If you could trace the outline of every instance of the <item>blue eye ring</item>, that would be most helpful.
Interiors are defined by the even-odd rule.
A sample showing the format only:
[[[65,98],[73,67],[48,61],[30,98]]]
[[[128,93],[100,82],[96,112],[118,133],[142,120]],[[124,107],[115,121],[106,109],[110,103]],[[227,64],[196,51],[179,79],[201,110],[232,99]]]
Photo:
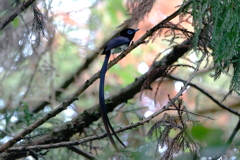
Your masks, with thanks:
[[[132,30],[128,30],[127,33],[129,34],[133,34],[133,31]]]

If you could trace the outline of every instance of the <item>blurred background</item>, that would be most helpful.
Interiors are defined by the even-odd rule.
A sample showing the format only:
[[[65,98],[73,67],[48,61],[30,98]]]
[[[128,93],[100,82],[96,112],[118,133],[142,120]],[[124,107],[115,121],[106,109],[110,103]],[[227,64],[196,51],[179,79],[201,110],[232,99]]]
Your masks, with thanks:
[[[0,32],[0,128],[1,132],[0,143],[5,142],[31,124],[36,120],[58,106],[75,92],[88,79],[101,69],[104,58],[101,54],[104,44],[121,30],[118,26],[131,17],[131,0],[59,0],[38,0],[35,9],[31,7],[22,13]],[[180,38],[171,44],[166,39],[172,38],[159,35],[153,41],[140,45],[107,72],[105,84],[106,98],[118,92],[124,87],[134,82],[136,78],[147,72],[156,57],[160,54],[159,60],[170,52],[173,46],[186,40]],[[156,89],[158,85],[158,80],[151,84],[152,90],[144,90],[140,99],[140,92],[132,99],[125,104],[120,106],[109,115],[114,126],[125,126],[133,122],[140,121],[142,117],[147,117],[167,104],[169,94],[171,98],[177,94],[184,83],[166,77],[161,84],[155,99]],[[182,97],[185,105],[189,111],[210,117],[214,120],[198,116],[190,117],[199,122],[207,128],[213,128],[222,133],[221,138],[226,142],[238,120],[238,117],[221,108],[205,95],[190,85]],[[42,135],[48,133],[54,128],[62,125],[98,103],[98,91],[99,79],[79,96],[79,100],[74,102],[65,110],[35,130],[33,135]],[[204,62],[192,82],[221,102],[228,93],[231,79],[231,75],[221,75],[220,79],[215,80],[210,76],[214,73],[212,56],[209,56]],[[150,12],[143,17],[139,17],[139,22],[132,24],[131,28],[140,29],[136,34],[133,41],[137,40],[148,30],[178,9],[183,2],[182,0],[174,0],[168,1],[156,0]],[[133,149],[146,147],[147,138],[144,138],[150,127],[164,115],[162,114],[155,118],[149,123],[141,127],[123,133],[120,137]],[[12,13],[14,8],[22,3],[22,0],[0,1],[0,20]],[[46,157],[58,156],[64,159],[77,159],[77,154],[70,152],[65,148],[50,150]],[[194,65],[200,58],[201,54],[190,51],[178,60],[178,64]],[[222,103],[239,112],[240,102],[239,96],[233,93]],[[186,67],[178,67],[172,75],[186,81],[194,70]],[[101,119],[90,126],[91,133],[99,133],[97,126],[101,123]],[[193,31],[192,24],[184,22],[180,24],[189,31]],[[81,139],[83,135],[75,134],[71,140]],[[95,142],[100,146],[107,143],[108,139],[104,139],[104,142]],[[170,22],[179,23],[181,19],[177,17]],[[234,142],[239,143],[240,139],[239,134]],[[232,151],[233,156],[238,153],[238,149]],[[25,159],[32,159],[31,155]],[[40,29],[43,23],[44,29]],[[110,56],[113,60],[116,56]],[[230,68],[230,73],[234,70]]]

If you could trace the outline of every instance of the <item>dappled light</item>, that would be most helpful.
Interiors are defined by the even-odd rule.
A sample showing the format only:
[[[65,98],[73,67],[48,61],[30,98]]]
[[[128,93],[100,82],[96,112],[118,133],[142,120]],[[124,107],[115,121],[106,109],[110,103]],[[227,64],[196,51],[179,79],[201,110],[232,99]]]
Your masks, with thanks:
[[[240,127],[240,61],[239,38],[240,34],[239,11],[240,5],[238,0],[221,1],[215,0],[200,1],[196,0],[173,0],[169,1],[157,0],[44,0],[11,0],[0,2],[0,138],[0,159],[30,159],[60,159],[79,160],[89,159],[136,160],[145,159],[176,160],[240,159],[239,149],[240,139],[238,131]]]

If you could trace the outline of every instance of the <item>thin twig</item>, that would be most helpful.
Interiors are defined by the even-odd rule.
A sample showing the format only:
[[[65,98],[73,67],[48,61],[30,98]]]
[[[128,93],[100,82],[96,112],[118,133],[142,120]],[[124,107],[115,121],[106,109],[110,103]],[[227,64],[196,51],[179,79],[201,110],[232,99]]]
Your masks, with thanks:
[[[37,150],[50,149],[55,148],[66,147],[70,146],[77,145],[91,141],[96,140],[98,140],[107,137],[107,135],[105,132],[104,134],[96,135],[81,139],[82,140],[71,141],[67,142],[63,142],[51,144],[42,145],[38,145],[19,147],[13,147],[7,150],[7,152],[16,152],[32,150]],[[154,114],[143,120],[119,129],[115,130],[116,133],[122,132],[127,130],[132,129],[149,122],[152,119],[161,113],[167,110],[168,107],[166,107],[154,113]],[[166,104],[169,105],[173,105],[170,103]]]
[[[171,15],[169,16],[149,30],[141,37],[134,43],[131,45],[124,51],[118,56],[108,64],[108,69],[110,68],[117,63],[122,59],[134,49],[141,44],[149,37],[153,35],[157,30],[161,28],[161,26],[168,22],[180,14],[190,3],[189,1],[188,3],[181,8],[176,11]],[[90,79],[86,81],[86,83],[81,86],[77,91],[75,94],[79,95],[84,91],[94,82],[99,78],[100,72],[100,71],[96,73],[90,78]]]
[[[51,144],[43,145],[37,145],[25,147],[13,147],[7,150],[7,152],[15,152],[31,150],[39,150],[55,148],[72,146],[73,145],[77,145],[91,141],[101,139],[107,137],[107,134],[105,133],[103,134],[97,135],[84,138],[80,140],[67,142],[63,142]],[[168,108],[173,105],[174,101],[178,99],[186,89],[189,82],[187,83],[185,83],[186,86],[182,88],[175,97],[168,102],[164,107],[153,114],[147,118],[143,119],[143,120],[119,129],[114,131],[117,133],[122,132],[126,130],[132,129],[149,122],[151,120],[157,116],[165,111],[170,110],[172,110]],[[196,68],[196,72],[195,71],[192,75],[195,75],[199,67],[201,63],[202,62],[199,62]],[[193,76],[190,76],[189,80],[189,81],[191,80],[190,78]]]
[[[195,88],[201,92],[208,97],[219,106],[224,109],[230,112],[231,113],[236,114],[234,115],[240,116],[240,113],[239,113],[236,111],[226,106],[216,99],[210,94],[206,91],[195,84],[194,84],[190,82],[189,85],[190,86],[194,87]],[[170,79],[172,79],[183,82],[184,83],[186,83],[186,81],[179,78],[173,76],[169,76]]]
[[[179,110],[179,111],[187,113],[200,117],[209,118],[207,119],[216,120],[208,116],[198,114],[190,111],[184,110]],[[176,111],[176,109],[170,108],[167,110],[171,110]]]
[[[28,127],[20,133],[11,139],[7,142],[3,144],[0,148],[0,153],[4,152],[6,150],[11,147],[20,140],[39,126],[41,125],[49,119],[55,116],[59,113],[64,110],[73,102],[78,99],[78,96],[83,92],[94,82],[98,79],[100,75],[100,71],[97,72],[79,88],[68,100],[64,101],[61,105],[33,124]],[[145,33],[142,37],[133,44],[130,46],[121,54],[108,64],[108,69],[110,68],[123,58],[131,51],[138,46],[147,38],[150,36],[156,31],[163,25],[171,20],[180,14],[190,3],[189,1],[188,3],[168,17],[159,23],[151,29]],[[179,93],[184,91],[181,90]]]
[[[181,89],[173,99],[171,99],[172,103],[174,103],[177,99],[178,97],[182,95],[182,94],[186,89],[190,82],[193,78],[199,69],[200,66],[205,56],[204,54],[203,54],[195,69],[191,75],[188,79],[188,80],[184,82],[184,85]]]
[[[25,10],[37,0],[29,0],[25,2],[23,2],[23,3],[21,7],[20,7],[13,13],[2,21],[4,22],[0,24],[0,31],[2,30],[12,21],[22,12]]]
[[[46,115],[42,118],[38,120],[34,123],[25,129],[20,133],[11,139],[7,142],[3,144],[0,148],[0,153],[4,152],[6,150],[11,147],[20,140],[24,138],[26,135],[30,133],[35,129],[41,125],[49,119],[55,116],[59,113],[67,108],[73,101],[77,100],[77,96],[76,98],[75,96],[71,98],[62,103],[59,107],[53,110]]]
[[[91,160],[92,159],[97,160],[97,158],[93,155],[92,154],[80,149],[79,148],[74,146],[71,146],[67,148],[80,155],[81,155],[86,158]]]
[[[240,128],[240,119],[239,117],[238,124],[237,122],[236,126],[233,131],[231,135],[226,143],[226,144],[223,148],[219,153],[220,154],[216,154],[218,155],[212,157],[212,160],[217,160],[224,155],[227,150],[232,142],[233,140]]]
[[[40,137],[31,143],[35,145],[38,144],[42,144],[50,142],[54,143],[59,142],[61,138],[60,139],[61,136],[67,139],[73,135],[74,133],[81,132],[81,130],[76,130],[76,128],[80,128],[83,129],[87,127],[95,121],[100,118],[100,114],[95,114],[100,111],[99,110],[99,105],[95,105],[97,106],[91,107],[92,108],[86,110],[81,114],[76,117],[71,121],[57,128],[51,133],[47,135]],[[107,99],[107,101],[112,103],[107,103],[108,111],[109,112],[110,112],[118,105],[124,102],[128,99],[134,98],[132,97],[141,90],[141,87],[146,79],[148,74],[148,72],[143,75],[137,78],[136,79],[133,83],[127,86],[120,91],[114,95]],[[159,61],[155,61],[151,68],[152,69],[159,67],[162,65],[170,65],[174,63],[191,48],[191,45],[185,45],[190,47],[189,48],[189,49],[183,49],[185,50],[179,49],[173,49],[169,54],[165,56]],[[185,41],[181,44],[191,44],[191,38]],[[159,75],[155,77],[151,80],[153,81],[162,76],[161,74],[157,74]],[[59,138],[55,138],[55,140],[52,140],[52,138],[57,132]]]
[[[125,131],[126,130],[134,128],[149,122],[152,119],[165,111],[169,110],[169,107],[173,105],[173,104],[182,94],[186,89],[189,83],[197,72],[201,64],[203,57],[204,59],[204,54],[201,59],[198,63],[197,66],[194,71],[180,91],[178,92],[176,96],[169,101],[164,107],[153,114],[147,118],[143,120],[138,122],[119,129],[115,131],[116,133]],[[82,140],[67,142],[62,142],[53,144],[43,145],[37,145],[25,147],[14,147],[10,149],[6,150],[9,152],[19,151],[30,150],[34,150],[38,149],[39,150],[43,149],[47,149],[63,147],[74,145],[79,145],[77,144],[85,143],[89,141],[98,140],[96,139],[101,139],[107,136],[106,132],[105,134],[97,135],[81,139]]]

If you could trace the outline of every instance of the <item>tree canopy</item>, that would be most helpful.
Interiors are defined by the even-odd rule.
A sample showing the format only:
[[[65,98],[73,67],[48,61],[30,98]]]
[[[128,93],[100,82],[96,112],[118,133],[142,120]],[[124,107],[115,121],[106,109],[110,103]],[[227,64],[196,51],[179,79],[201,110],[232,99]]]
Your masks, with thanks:
[[[238,0],[175,0],[171,1],[151,0],[83,0],[79,1],[53,0],[11,0],[0,2],[0,118],[0,159],[67,159],[71,160],[80,159],[159,159],[163,160],[210,159],[240,159],[239,150],[240,138],[237,133],[240,127],[239,115],[240,97],[240,4]],[[112,55],[108,67],[105,85],[105,102],[108,109],[108,114],[116,132],[127,147],[116,152],[107,137],[99,109],[98,90],[100,70],[104,57],[100,55],[106,43],[126,27],[139,29],[129,47],[118,55]]]

